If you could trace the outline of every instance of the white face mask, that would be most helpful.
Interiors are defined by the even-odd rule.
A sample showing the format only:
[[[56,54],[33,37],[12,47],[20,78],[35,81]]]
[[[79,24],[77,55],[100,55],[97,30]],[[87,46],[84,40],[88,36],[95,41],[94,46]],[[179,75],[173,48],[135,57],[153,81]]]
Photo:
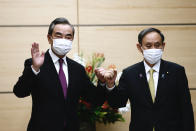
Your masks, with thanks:
[[[147,50],[143,50],[144,59],[151,64],[154,64],[158,62],[162,57],[163,50],[161,49],[145,49]]]
[[[65,39],[53,39],[53,44],[52,48],[55,53],[59,55],[66,55],[72,48],[72,41]]]

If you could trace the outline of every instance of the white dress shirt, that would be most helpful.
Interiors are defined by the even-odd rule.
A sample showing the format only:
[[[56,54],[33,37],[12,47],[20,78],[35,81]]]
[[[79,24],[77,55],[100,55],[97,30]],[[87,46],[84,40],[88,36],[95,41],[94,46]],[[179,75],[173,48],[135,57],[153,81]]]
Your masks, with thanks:
[[[60,65],[58,59],[59,61],[59,57],[58,57],[53,53],[51,49],[49,49],[49,54],[51,57],[56,69],[57,73],[59,74]],[[63,70],[65,74],[67,84],[68,86],[68,79],[69,81],[68,72],[68,68],[66,58],[66,57],[65,55],[62,59],[64,60],[63,65]],[[39,72],[41,71],[39,70],[38,72],[33,69],[31,65],[32,70],[36,76]]]
[[[154,81],[155,93],[155,97],[156,95],[158,82],[159,76],[160,62],[161,64],[160,59],[152,68],[154,70],[153,77]],[[147,79],[147,81],[149,81],[150,75],[150,71],[151,67],[144,61],[144,65]]]
[[[159,76],[160,63],[161,61],[160,59],[152,68],[154,71],[153,75],[155,90],[155,97],[156,95],[158,82]],[[144,60],[144,64],[147,80],[148,81],[149,81],[150,75],[150,71],[151,67],[148,65],[147,64]],[[106,86],[108,90],[109,91],[113,90],[115,86],[111,88],[109,88]]]

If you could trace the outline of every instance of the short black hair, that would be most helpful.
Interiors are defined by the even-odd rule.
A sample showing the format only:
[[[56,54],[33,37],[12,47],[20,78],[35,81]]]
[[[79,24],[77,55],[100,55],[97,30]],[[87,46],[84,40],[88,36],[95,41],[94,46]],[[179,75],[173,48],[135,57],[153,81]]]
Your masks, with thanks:
[[[164,37],[164,36],[160,30],[155,28],[148,28],[143,30],[139,33],[138,37],[138,41],[142,46],[142,41],[145,35],[151,32],[156,32],[161,36],[162,42],[163,43],[165,38]]]
[[[71,26],[72,28],[73,38],[74,36],[75,30],[73,25],[71,25],[69,21],[65,18],[61,17],[57,18],[51,22],[50,26],[49,24],[48,35],[52,35],[52,33],[54,29],[55,25],[60,24],[66,24]]]

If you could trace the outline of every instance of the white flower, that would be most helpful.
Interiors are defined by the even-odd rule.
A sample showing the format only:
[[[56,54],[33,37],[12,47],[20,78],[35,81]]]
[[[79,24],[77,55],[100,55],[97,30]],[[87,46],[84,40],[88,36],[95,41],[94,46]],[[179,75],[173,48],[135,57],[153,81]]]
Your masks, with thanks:
[[[77,54],[74,54],[73,57],[74,57],[74,61],[75,61],[84,66],[85,67],[86,66],[86,62],[85,59]]]
[[[118,111],[122,114],[130,111],[130,104],[128,103],[127,102],[126,107],[119,108]]]

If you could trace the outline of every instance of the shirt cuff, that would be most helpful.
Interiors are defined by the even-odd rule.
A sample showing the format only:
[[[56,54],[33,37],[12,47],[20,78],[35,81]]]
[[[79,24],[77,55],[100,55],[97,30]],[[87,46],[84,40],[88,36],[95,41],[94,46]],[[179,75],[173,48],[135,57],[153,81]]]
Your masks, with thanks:
[[[34,74],[37,75],[39,74],[40,70],[40,68],[38,72],[33,69],[32,65],[31,64],[31,68]]]
[[[112,91],[115,87],[115,85],[111,88],[109,88],[106,84],[106,87],[108,91]]]
[[[106,84],[99,81],[100,86],[104,87]]]

